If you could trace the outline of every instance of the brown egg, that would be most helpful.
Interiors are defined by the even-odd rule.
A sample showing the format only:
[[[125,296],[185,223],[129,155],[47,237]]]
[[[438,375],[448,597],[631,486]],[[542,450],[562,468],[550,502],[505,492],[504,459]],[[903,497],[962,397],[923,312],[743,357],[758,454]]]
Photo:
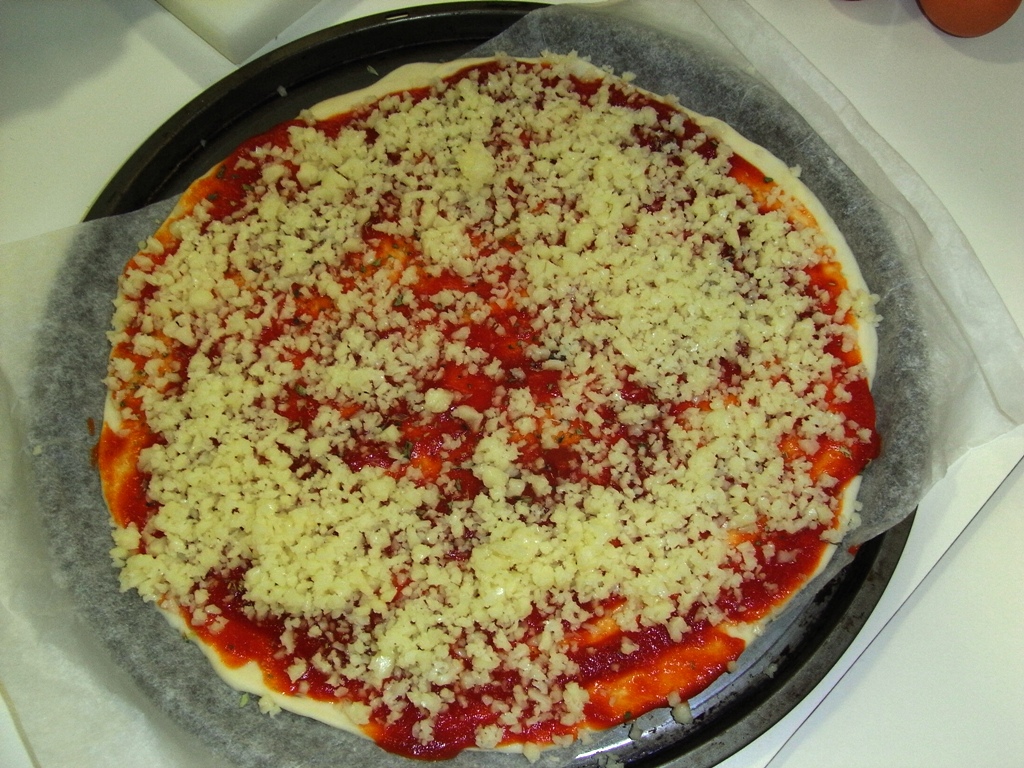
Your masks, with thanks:
[[[1008,21],[1021,4],[1022,0],[918,0],[919,5],[926,16],[936,27],[952,35],[960,37],[975,37],[989,33]]]

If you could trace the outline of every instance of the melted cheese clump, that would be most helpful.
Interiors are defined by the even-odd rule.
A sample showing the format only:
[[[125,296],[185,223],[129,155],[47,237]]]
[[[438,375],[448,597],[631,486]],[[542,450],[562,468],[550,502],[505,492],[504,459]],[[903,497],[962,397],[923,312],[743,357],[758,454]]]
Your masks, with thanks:
[[[817,227],[790,220],[786,205],[763,212],[748,189],[728,175],[732,149],[704,130],[684,139],[685,113],[615,103],[611,76],[580,99],[569,76],[592,70],[570,57],[541,68],[504,61],[494,72],[434,84],[425,95],[390,95],[361,110],[334,138],[312,118],[289,129],[287,144],[255,146],[240,162],[262,171],[235,214],[214,220],[202,204],[170,227],[179,245],[167,256],[155,241],[125,271],[110,339],[137,357],[113,356],[109,384],[114,400],[130,386],[140,405],[120,409],[122,423],[142,418],[158,439],[138,461],[156,512],[141,530],[132,525],[114,532],[123,585],[150,599],[190,609],[194,623],[217,627],[219,609],[208,603],[207,578],[237,570],[250,617],[285,617],[284,650],[297,630],[322,639],[324,651],[289,668],[295,682],[312,666],[339,687],[362,687],[397,720],[410,705],[426,713],[416,733],[429,742],[435,717],[461,695],[512,669],[519,679],[511,701],[494,701],[500,728],[481,728],[477,745],[488,748],[533,721],[581,722],[588,693],[576,683],[566,638],[592,620],[593,606],[616,600],[615,619],[625,631],[663,623],[677,640],[689,630],[682,616],[721,621],[716,602],[757,568],[749,550],[734,545],[735,533],[833,525],[840,506],[804,458],[787,459],[779,444],[793,434],[810,450],[821,439],[848,440],[843,416],[829,410],[826,385],[838,363],[824,348],[836,337],[857,345],[857,325],[870,322],[870,300],[848,291],[834,317],[821,313],[804,269],[832,256],[835,247]],[[476,438],[469,459],[425,477],[386,416],[397,407],[423,420],[455,418]],[[491,315],[510,306],[531,322],[524,352],[532,367],[557,372],[557,391],[544,403],[514,381],[519,374],[472,340],[473,326],[501,333]],[[549,448],[571,444],[581,471],[560,484],[521,457],[527,438]],[[497,381],[489,406],[469,406],[441,373],[452,367]],[[370,439],[388,447],[388,466],[350,467],[343,457]],[[452,274],[479,290],[416,292],[424,280]],[[482,490],[472,498],[454,500],[455,470],[470,469]],[[314,408],[302,427],[288,417],[283,404],[297,392]],[[354,263],[364,268],[352,285],[338,279]],[[187,368],[175,367],[172,352],[188,349]],[[375,243],[397,243],[382,264]],[[644,402],[628,396],[627,385],[653,394]],[[859,365],[842,375],[863,378]]]

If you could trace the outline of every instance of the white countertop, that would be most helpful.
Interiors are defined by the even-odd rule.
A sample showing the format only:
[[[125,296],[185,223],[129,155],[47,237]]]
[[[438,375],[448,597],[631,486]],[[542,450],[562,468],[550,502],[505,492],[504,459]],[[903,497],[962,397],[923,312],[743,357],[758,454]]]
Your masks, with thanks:
[[[1024,535],[1024,469],[1018,465],[985,504],[989,491],[1019,458],[1024,436],[1020,428],[1009,438],[974,455],[927,499],[921,512],[966,520],[980,507],[979,513],[920,584],[770,764],[775,768],[830,766],[1007,766],[1024,764],[1024,598],[1024,560],[1019,554]],[[979,39],[958,40],[937,31],[922,17],[914,0],[747,0],[847,97],[872,127],[899,152],[933,190],[965,234],[1020,328],[1024,323],[1024,9],[1001,29]],[[74,3],[4,0],[0,4],[0,245],[78,223],[99,191],[136,147],[187,101],[236,68],[152,0],[80,0]],[[377,1],[326,0],[285,33],[288,40],[330,24],[413,3]],[[0,766],[31,766],[9,714],[0,701]],[[731,766],[760,764],[753,751],[729,762]]]

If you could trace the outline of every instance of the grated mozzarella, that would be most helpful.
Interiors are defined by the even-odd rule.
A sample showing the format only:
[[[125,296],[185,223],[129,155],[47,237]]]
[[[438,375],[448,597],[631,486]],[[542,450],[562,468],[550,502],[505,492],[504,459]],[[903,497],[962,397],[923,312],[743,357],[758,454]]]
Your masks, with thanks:
[[[825,349],[836,337],[864,352],[865,363],[846,369],[846,381],[870,376],[872,302],[834,225],[781,168],[716,122],[697,118],[702,131],[683,140],[681,107],[666,124],[656,111],[615,104],[611,87],[633,87],[572,57],[550,57],[543,68],[504,60],[490,75],[433,81],[426,93],[397,92],[352,107],[355,117],[333,138],[317,122],[342,110],[339,101],[319,106],[290,128],[286,146],[254,146],[239,162],[261,173],[235,214],[212,219],[202,203],[169,225],[176,247],[154,238],[125,270],[113,322],[110,425],[141,421],[158,439],[138,456],[154,515],[114,532],[122,585],[170,609],[185,607],[197,625],[224,625],[205,588],[211,575],[239,570],[250,617],[286,617],[285,651],[299,626],[317,637],[337,637],[326,653],[287,667],[293,685],[314,668],[339,685],[360,684],[370,701],[347,698],[325,719],[360,726],[379,705],[396,721],[409,706],[424,714],[416,733],[428,743],[435,718],[462,692],[484,687],[502,670],[518,675],[514,700],[493,703],[500,723],[480,728],[476,744],[491,749],[532,722],[581,723],[588,698],[566,640],[595,618],[589,607],[616,600],[612,618],[623,631],[663,624],[677,640],[689,631],[682,616],[721,622],[718,600],[756,570],[755,544],[736,535],[823,525],[838,540],[853,511],[805,458],[785,456],[782,441],[794,435],[803,454],[814,455],[821,441],[868,441],[872,432],[830,409],[835,358]],[[532,319],[521,363],[558,374],[555,393],[546,403],[515,382],[525,376],[474,341],[473,326],[506,333],[493,319],[507,306]],[[440,447],[436,466],[404,449],[401,430],[386,415],[397,407],[428,424],[445,417],[464,425]],[[769,209],[727,171],[737,143],[778,178]],[[804,269],[838,259],[848,283],[833,317],[822,314]],[[582,471],[556,484],[524,456],[530,439],[550,450],[571,445]],[[451,365],[499,383],[486,405],[446,385],[443,373]],[[371,440],[383,446],[388,461],[353,469],[342,457]],[[482,486],[472,499],[446,501],[467,467]],[[424,293],[417,287],[449,273],[475,288]],[[282,412],[294,393],[316,406],[301,426]],[[572,94],[570,74],[602,81],[586,100]],[[659,146],[635,140],[655,128],[681,138]],[[652,393],[648,403],[625,396],[626,385]],[[188,349],[187,368],[175,369],[173,350]],[[685,702],[674,701],[674,717],[689,718]],[[473,448],[464,461],[447,461],[467,444]]]

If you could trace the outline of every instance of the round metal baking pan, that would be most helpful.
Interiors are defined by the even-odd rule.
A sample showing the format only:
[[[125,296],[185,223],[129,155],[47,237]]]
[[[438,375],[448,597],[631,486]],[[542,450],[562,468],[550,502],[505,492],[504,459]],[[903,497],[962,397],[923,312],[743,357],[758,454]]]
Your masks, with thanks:
[[[33,424],[35,440],[57,447],[39,458],[38,476],[61,479],[41,485],[40,492],[58,567],[88,621],[141,690],[184,729],[237,766],[393,766],[407,763],[362,739],[286,713],[270,719],[238,703],[238,694],[213,677],[199,650],[179,638],[154,609],[131,594],[120,593],[109,559],[109,523],[91,464],[44,413]],[[311,35],[246,65],[183,108],[134,153],[97,198],[86,219],[101,219],[173,198],[240,143],[325,98],[365,86],[396,67],[415,61],[443,61],[456,58],[500,33],[538,5],[530,3],[474,2],[430,6],[365,18]],[[630,766],[713,766],[757,738],[800,702],[826,675],[864,625],[897,565],[912,523],[909,519],[861,546],[852,562],[798,611],[790,612],[742,660],[741,666],[698,699],[694,724],[679,727],[662,711],[641,722],[641,735],[630,739],[624,726],[598,736],[591,744],[547,752],[541,765],[599,766],[611,755]],[[48,330],[44,345],[53,355],[40,372],[37,396],[56,411],[102,418],[102,388],[77,386],[75,381],[102,379],[106,347],[90,348],[108,325],[109,298],[94,307],[96,296],[112,296],[122,261],[98,254],[111,250],[100,229],[95,245],[70,261],[51,301],[62,319]],[[519,765],[520,757],[472,751],[450,762],[454,767]]]

